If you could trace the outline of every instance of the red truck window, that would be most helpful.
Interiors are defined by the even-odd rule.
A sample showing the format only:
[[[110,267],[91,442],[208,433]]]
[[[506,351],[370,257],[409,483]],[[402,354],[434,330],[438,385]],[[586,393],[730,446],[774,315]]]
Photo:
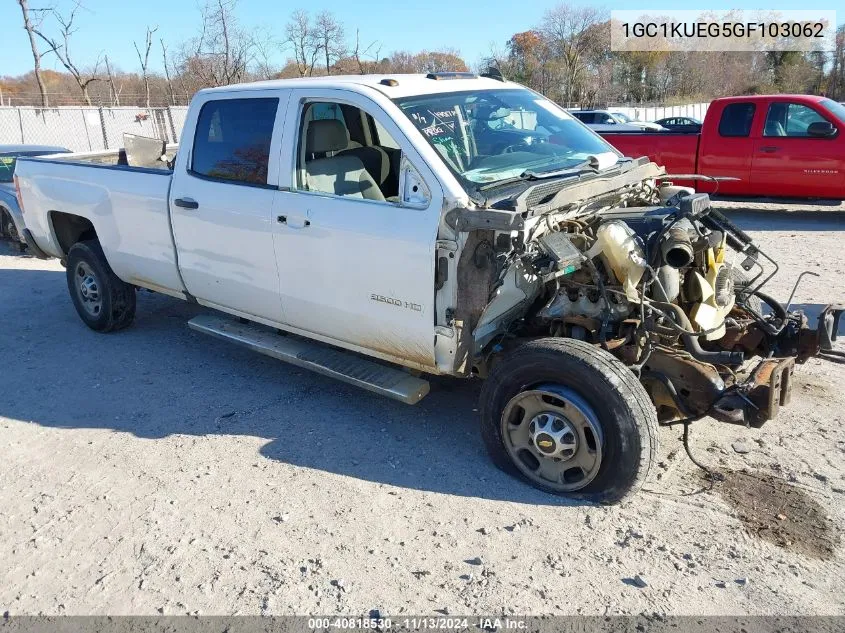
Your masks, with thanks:
[[[765,137],[809,137],[808,128],[812,123],[821,122],[826,122],[826,119],[811,108],[803,104],[780,102],[770,104],[767,114],[764,132]]]
[[[719,135],[725,137],[746,137],[750,135],[751,128],[755,110],[755,104],[751,103],[733,103],[726,106],[723,110],[719,125]]]

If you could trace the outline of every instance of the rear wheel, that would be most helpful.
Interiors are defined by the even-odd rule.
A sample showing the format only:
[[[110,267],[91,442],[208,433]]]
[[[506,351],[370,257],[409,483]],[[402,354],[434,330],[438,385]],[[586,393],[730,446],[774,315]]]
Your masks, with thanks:
[[[525,343],[498,363],[485,383],[481,395],[482,435],[494,464],[547,492],[573,496],[603,503],[614,503],[637,490],[646,478],[657,449],[657,419],[655,409],[647,393],[632,372],[612,355],[585,342],[571,339],[547,338]]]
[[[0,207],[0,238],[12,238],[14,234],[16,240],[17,232],[9,214],[6,210]]]
[[[134,286],[124,282],[115,275],[108,263],[99,244],[95,239],[74,244],[68,252],[66,270],[68,288],[74,305],[80,317],[91,329],[101,332],[109,332],[127,327],[134,318],[136,306],[136,294]]]

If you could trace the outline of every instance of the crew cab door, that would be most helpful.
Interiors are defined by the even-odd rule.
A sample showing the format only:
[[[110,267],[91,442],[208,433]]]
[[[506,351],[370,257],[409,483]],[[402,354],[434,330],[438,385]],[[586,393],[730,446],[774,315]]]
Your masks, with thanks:
[[[283,142],[279,193],[274,210],[274,239],[286,322],[293,328],[351,349],[359,349],[405,365],[424,368],[434,366],[434,342],[435,246],[443,196],[440,183],[387,112],[395,108],[394,116],[404,116],[392,102],[376,95],[372,98],[350,90],[293,89],[284,129],[290,131]]]
[[[277,194],[278,163],[282,126],[276,123],[284,118],[289,92],[252,90],[238,93],[200,95],[185,126],[195,131],[193,138],[182,140],[188,146],[179,148],[170,195],[171,222],[178,254],[179,268],[187,290],[201,303],[274,322],[283,321],[273,240],[273,206]]]
[[[708,113],[706,123],[701,132],[698,151],[698,172],[705,175],[717,177],[728,177],[737,180],[722,180],[717,184],[705,181],[696,186],[700,192],[747,195],[751,187],[751,169],[754,140],[752,135],[757,107],[753,101],[740,101],[725,104],[720,112]]]
[[[845,140],[842,133],[843,124],[809,102],[801,103],[787,99],[775,99],[768,104],[765,121],[760,137],[755,142],[752,170],[752,185],[754,194],[784,196],[834,198],[841,198],[845,189]],[[811,137],[807,127],[816,122],[828,122],[837,128],[837,135],[829,137]]]

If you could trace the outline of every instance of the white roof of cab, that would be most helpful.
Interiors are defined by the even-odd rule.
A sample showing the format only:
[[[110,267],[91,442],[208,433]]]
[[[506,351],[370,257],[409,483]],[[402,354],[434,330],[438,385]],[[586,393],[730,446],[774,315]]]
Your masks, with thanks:
[[[345,75],[272,80],[231,85],[205,89],[200,93],[237,92],[253,90],[282,89],[306,87],[319,88],[336,88],[340,87],[352,89],[363,87],[374,88],[390,98],[398,98],[410,96],[454,92],[511,88],[522,88],[519,84],[482,77],[432,80],[424,74],[372,74],[370,75]],[[386,79],[393,79],[399,84],[394,87],[380,83]],[[356,92],[365,92],[359,88]]]

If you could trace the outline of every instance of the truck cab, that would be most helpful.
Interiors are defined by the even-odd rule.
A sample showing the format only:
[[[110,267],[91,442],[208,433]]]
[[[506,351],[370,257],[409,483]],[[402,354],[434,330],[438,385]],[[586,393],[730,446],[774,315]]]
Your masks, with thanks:
[[[396,107],[383,92],[351,81],[338,91],[338,79],[283,83],[281,88],[258,85],[203,91],[194,100],[176,163],[170,197],[172,225],[184,288],[201,303],[264,322],[285,324],[288,328],[355,349],[367,349],[389,359],[402,358],[414,367],[431,370],[436,367],[434,327],[445,324],[443,309],[438,316],[431,290],[434,286],[436,244],[443,204],[455,205],[462,192],[448,177],[436,176],[430,165],[439,160],[430,147],[414,145],[408,138],[415,130],[409,120],[386,114]],[[331,283],[341,275],[343,284]]]
[[[634,157],[645,156],[665,167],[670,174],[700,176],[697,180],[676,179],[682,184],[694,186],[698,191],[728,195],[797,198],[845,199],[845,106],[827,98],[809,95],[756,95],[739,97],[727,97],[714,100],[708,108],[700,134],[671,133],[651,134],[645,133],[623,134],[612,130],[602,131],[602,135],[625,155]]]
[[[769,95],[717,99],[711,103],[704,121],[698,153],[698,171],[703,174],[729,176],[738,180],[720,183],[719,192],[759,196],[845,198],[845,107],[829,99],[807,95]]]

